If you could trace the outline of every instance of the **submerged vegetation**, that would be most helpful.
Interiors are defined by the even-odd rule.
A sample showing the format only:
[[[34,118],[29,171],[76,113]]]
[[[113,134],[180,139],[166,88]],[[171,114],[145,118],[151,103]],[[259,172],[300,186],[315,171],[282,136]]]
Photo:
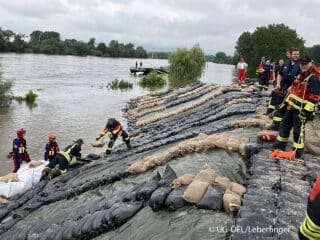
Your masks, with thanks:
[[[36,102],[36,98],[39,96],[31,90],[30,90],[24,95],[26,96],[15,96],[14,99],[18,102],[20,103],[25,102],[29,108],[32,108],[37,106]]]
[[[10,90],[12,86],[12,82],[11,81],[7,81],[3,79],[2,78],[2,73],[0,70],[0,107],[5,107],[9,106],[11,101],[12,97]]]
[[[139,85],[143,87],[152,88],[158,88],[163,87],[166,83],[166,79],[162,76],[164,75],[157,74],[157,72],[156,71],[152,71],[147,75],[142,78],[139,82]]]
[[[124,90],[132,89],[133,88],[133,84],[129,82],[122,79],[120,80],[116,79],[114,80],[110,83],[107,86],[108,89],[117,90],[117,89]]]
[[[200,48],[199,44],[195,44],[190,50],[185,48],[179,49],[175,52],[170,55],[169,60],[169,72],[170,86],[175,87],[182,86],[190,83],[198,81],[202,74],[205,66],[205,56],[202,49]]]

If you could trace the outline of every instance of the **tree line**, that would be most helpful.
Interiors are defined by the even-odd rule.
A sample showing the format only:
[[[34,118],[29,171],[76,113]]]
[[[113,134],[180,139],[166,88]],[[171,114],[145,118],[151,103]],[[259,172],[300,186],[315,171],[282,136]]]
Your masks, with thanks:
[[[114,57],[137,58],[148,58],[147,52],[143,47],[139,46],[135,47],[132,43],[125,44],[121,43],[116,40],[111,40],[108,45],[102,42],[96,43],[95,38],[90,38],[88,42],[80,41],[73,39],[68,39],[62,40],[60,33],[53,31],[41,31],[37,30],[32,32],[28,37],[23,34],[17,34],[10,30],[2,30],[0,27],[0,52],[32,53],[39,53],[57,55],[68,55],[85,56],[89,55],[105,57]]]

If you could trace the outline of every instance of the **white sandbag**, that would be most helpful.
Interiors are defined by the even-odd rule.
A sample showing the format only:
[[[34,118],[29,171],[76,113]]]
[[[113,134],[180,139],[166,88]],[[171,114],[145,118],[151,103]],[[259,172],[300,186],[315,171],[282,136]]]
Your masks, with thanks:
[[[10,181],[7,183],[0,183],[0,195],[2,195],[6,198],[9,198],[17,194],[23,193],[32,187],[39,182],[41,177],[42,171],[46,164],[47,163],[43,160],[39,160],[43,162],[43,164],[33,168],[30,168],[30,163],[26,164],[22,164],[20,168],[17,172],[19,182],[14,182]]]

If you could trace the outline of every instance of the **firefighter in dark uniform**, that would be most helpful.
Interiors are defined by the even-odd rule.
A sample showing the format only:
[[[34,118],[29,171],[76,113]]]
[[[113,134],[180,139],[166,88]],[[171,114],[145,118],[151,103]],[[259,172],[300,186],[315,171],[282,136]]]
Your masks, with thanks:
[[[320,239],[320,175],[318,174],[316,181],[314,185],[308,198],[307,210],[305,219],[304,220],[299,229],[299,239],[302,240],[311,240]]]
[[[124,131],[122,126],[121,123],[114,118],[108,118],[107,121],[107,123],[105,127],[98,137],[95,139],[98,140],[103,137],[103,136],[109,132],[110,134],[110,138],[106,151],[106,155],[112,154],[111,153],[112,149],[115,142],[118,137],[122,137],[123,140],[126,144],[128,149],[131,149],[130,138],[126,131]]]
[[[272,125],[267,128],[270,130],[279,130],[279,125],[282,119],[283,115],[285,109],[283,108],[279,109],[284,99],[287,94],[288,89],[299,74],[300,72],[300,59],[299,61],[300,54],[299,49],[295,48],[291,48],[291,59],[285,62],[277,77],[277,83],[275,88],[271,94],[271,99],[268,106],[267,115],[274,111],[273,121]]]
[[[81,147],[84,143],[82,139],[77,139],[79,140],[74,141],[72,145],[67,146],[63,151],[59,151],[55,156],[43,170],[41,180],[49,175],[51,175],[56,176],[67,173],[68,169],[73,157],[75,157],[78,159],[82,158],[81,157]],[[52,171],[55,167],[55,166],[59,164],[59,171],[54,172]]]
[[[13,173],[16,173],[20,167],[22,161],[28,162],[27,163],[31,161],[29,155],[27,151],[27,146],[26,141],[24,138],[25,133],[26,135],[26,130],[24,130],[23,128],[16,130],[17,138],[14,139],[12,143],[12,152],[10,152],[10,157],[11,155],[13,160],[14,166]]]
[[[315,105],[319,102],[320,89],[320,85],[319,78],[312,71],[312,60],[308,57],[303,57],[301,61],[300,67],[301,73],[298,77],[298,79],[294,80],[289,93],[285,100],[285,110],[283,119],[280,124],[279,131],[274,147],[281,150],[285,150],[286,146],[290,133],[291,128],[293,127],[293,132],[294,138],[293,149],[296,153],[296,158],[300,158],[303,154],[304,147],[305,131],[305,124],[307,120],[313,120],[315,112]]]
[[[45,145],[44,160],[47,161],[51,161],[57,153],[58,151],[59,153],[59,147],[56,141],[56,136],[54,134],[50,134],[48,138],[49,142]]]

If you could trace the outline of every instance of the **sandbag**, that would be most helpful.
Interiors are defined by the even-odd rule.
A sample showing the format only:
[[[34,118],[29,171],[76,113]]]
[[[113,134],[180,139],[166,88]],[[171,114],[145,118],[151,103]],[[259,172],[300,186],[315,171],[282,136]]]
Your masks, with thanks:
[[[223,203],[225,211],[230,214],[234,212],[236,212],[240,209],[241,201],[241,197],[237,194],[233,192],[229,189],[227,189],[224,194],[223,197]]]
[[[222,210],[223,208],[223,199],[224,191],[222,188],[215,186],[209,186],[205,194],[201,200],[196,206],[201,209],[218,210]]]
[[[17,182],[19,181],[18,174],[16,173],[10,173],[2,177],[0,177],[0,182],[7,183],[10,181],[13,182]]]
[[[203,182],[208,182],[210,185],[213,184],[213,183],[215,179],[215,171],[213,169],[212,170],[208,164],[206,164],[203,166],[203,170],[202,170],[195,176],[194,181],[197,180],[199,180]]]
[[[157,210],[158,210],[164,207],[164,204],[167,197],[172,190],[172,188],[167,186],[163,186],[165,187],[161,187],[154,191],[151,196],[149,201],[149,205],[154,211]]]
[[[173,180],[177,178],[177,176],[175,172],[170,166],[171,165],[167,165],[165,169],[164,173],[161,179],[158,184],[159,187],[166,186],[170,186],[170,184],[171,184]]]
[[[230,188],[231,191],[237,194],[242,197],[246,191],[246,188],[240,184],[236,183],[237,182],[232,182]]]
[[[6,197],[2,196],[0,196],[0,204],[8,203],[8,201]]]
[[[160,181],[161,177],[160,173],[157,170],[157,174],[151,179],[147,181],[143,188],[139,190],[137,194],[137,198],[140,200],[145,200],[150,198],[151,194],[155,191],[158,186],[158,182]]]
[[[45,165],[44,164],[43,160],[39,160],[37,161],[33,161],[29,163],[29,168],[33,168],[37,167],[41,165]]]
[[[183,194],[187,187],[188,186],[184,186],[177,188],[170,192],[170,193],[166,199],[165,202],[165,207],[169,209],[170,210],[176,210],[185,206],[185,201],[183,198]]]
[[[231,182],[229,178],[225,177],[216,177],[214,183],[212,183],[216,186],[220,187],[225,190],[231,186]]]
[[[239,141],[241,140],[234,138],[236,137],[229,137],[226,143],[227,147],[228,150],[233,151],[239,151],[239,147],[241,142]]]
[[[92,147],[103,147],[105,144],[105,142],[101,141],[94,141],[90,143]]]
[[[190,203],[197,203],[201,200],[207,189],[209,185],[209,183],[207,182],[203,182],[199,180],[194,180],[187,188],[184,192],[183,197],[184,200]]]
[[[192,174],[185,174],[181,176],[180,176],[171,183],[171,187],[175,189],[175,188],[179,188],[180,186],[189,185],[193,180],[195,176]]]
[[[111,222],[113,222],[115,226],[119,226],[126,222],[140,210],[143,206],[143,201],[139,201],[137,202],[119,203],[115,208],[111,208],[110,218]]]
[[[95,160],[102,158],[97,154],[91,153],[87,155],[86,158],[86,159]]]

